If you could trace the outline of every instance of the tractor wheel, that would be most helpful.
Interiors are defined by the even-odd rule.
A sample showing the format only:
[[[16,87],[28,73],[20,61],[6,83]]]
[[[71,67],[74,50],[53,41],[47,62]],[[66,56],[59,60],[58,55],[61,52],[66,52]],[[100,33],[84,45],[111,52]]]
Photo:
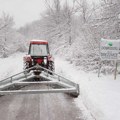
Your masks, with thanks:
[[[23,68],[25,72],[26,71],[27,73],[31,72],[27,70],[29,67],[29,63],[25,61],[24,61],[23,65],[24,64]]]
[[[53,72],[55,71],[54,63],[55,62],[51,61],[49,63],[48,69]],[[51,75],[53,74],[51,73],[50,73]]]

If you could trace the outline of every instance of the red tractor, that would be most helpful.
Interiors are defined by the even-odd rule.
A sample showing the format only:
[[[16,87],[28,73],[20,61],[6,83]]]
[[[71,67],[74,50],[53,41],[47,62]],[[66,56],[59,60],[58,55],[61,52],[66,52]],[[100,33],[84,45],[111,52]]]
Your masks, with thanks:
[[[36,66],[34,65],[39,65],[50,70],[50,71],[54,71],[54,60],[52,56],[50,54],[48,43],[48,41],[44,40],[31,40],[30,42],[28,54],[24,57],[24,70],[28,70],[26,69]]]

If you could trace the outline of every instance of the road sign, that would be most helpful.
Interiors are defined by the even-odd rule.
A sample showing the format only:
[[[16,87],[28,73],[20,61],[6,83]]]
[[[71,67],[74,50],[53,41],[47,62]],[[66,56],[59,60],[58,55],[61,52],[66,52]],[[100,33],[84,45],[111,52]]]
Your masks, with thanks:
[[[115,40],[101,39],[100,46],[100,56],[101,60],[117,60],[118,59],[119,47],[120,41],[119,40]]]

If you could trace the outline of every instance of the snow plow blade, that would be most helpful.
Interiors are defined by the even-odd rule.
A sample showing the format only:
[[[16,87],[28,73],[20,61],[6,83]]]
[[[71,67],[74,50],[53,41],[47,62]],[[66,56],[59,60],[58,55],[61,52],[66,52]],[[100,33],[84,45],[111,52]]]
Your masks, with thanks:
[[[0,95],[13,94],[36,94],[53,93],[66,93],[72,96],[73,97],[78,97],[79,93],[79,85],[57,74],[52,71],[49,70],[45,68],[38,65],[37,65],[33,67],[28,69],[27,70],[14,75],[9,77],[5,79],[0,81]],[[33,84],[40,86],[44,86],[44,89],[39,87],[38,89],[20,89],[22,88],[26,88],[25,86],[35,85]],[[36,71],[41,73],[39,75],[35,75],[34,72],[36,72]],[[29,73],[27,72],[31,70],[32,69],[36,70]]]

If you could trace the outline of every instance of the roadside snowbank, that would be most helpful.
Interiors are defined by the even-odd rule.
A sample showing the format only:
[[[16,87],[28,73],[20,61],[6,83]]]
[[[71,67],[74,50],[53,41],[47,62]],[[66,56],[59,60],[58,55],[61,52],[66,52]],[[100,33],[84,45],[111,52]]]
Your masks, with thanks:
[[[102,74],[100,78],[97,77],[97,74],[90,73],[86,73],[82,71],[76,69],[76,67],[63,60],[59,58],[56,58],[56,62],[57,70],[56,68],[57,73],[59,73],[76,82],[80,84],[80,94],[81,94],[77,100],[76,98],[76,102],[78,105],[79,107],[79,102],[81,96],[83,101],[85,105],[94,117],[97,120],[120,120],[120,75],[119,77],[118,75],[116,80],[114,80],[113,75],[107,76],[103,76]]]
[[[15,74],[19,72],[23,71],[23,57],[25,54],[26,53],[22,53],[18,52],[19,53],[12,54],[10,57],[6,58],[0,58],[0,69],[1,67],[0,72],[0,80],[4,79],[5,78]]]

